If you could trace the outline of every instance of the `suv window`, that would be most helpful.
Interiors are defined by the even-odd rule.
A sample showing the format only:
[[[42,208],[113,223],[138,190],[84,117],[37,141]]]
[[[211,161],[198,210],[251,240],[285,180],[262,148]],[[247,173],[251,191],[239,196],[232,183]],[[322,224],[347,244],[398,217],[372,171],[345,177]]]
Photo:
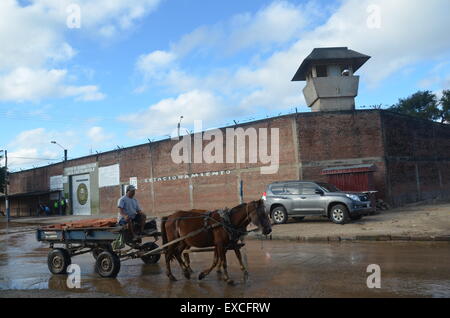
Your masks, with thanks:
[[[275,195],[279,195],[284,193],[284,185],[282,184],[278,185],[272,185],[270,189],[271,192]]]
[[[316,190],[320,188],[316,185],[312,183],[306,183],[302,185],[302,195],[312,195],[316,194]]]
[[[285,194],[292,195],[299,195],[301,191],[300,185],[297,183],[293,183],[295,184],[286,184],[285,189]]]

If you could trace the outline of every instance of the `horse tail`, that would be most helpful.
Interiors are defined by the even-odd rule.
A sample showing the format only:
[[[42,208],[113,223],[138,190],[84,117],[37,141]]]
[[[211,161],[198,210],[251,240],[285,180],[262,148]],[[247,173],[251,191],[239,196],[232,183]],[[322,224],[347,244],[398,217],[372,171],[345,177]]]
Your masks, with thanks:
[[[167,220],[168,222],[169,217],[163,217],[161,220],[161,232],[162,236],[163,244],[164,245],[168,243],[168,239],[166,225]],[[175,258],[173,246],[169,246],[165,248],[164,248],[166,259],[166,261],[170,262]]]
[[[168,217],[163,217],[161,220],[161,231],[163,243],[163,245],[167,244],[168,242],[166,227],[166,223],[168,219]]]

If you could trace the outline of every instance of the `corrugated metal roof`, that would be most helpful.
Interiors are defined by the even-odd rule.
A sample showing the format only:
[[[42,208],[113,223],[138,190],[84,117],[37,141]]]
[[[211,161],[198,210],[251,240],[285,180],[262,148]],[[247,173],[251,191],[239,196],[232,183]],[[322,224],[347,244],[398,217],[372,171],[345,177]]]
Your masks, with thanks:
[[[356,72],[362,65],[368,61],[371,57],[349,49],[346,47],[333,47],[329,48],[315,48],[309,56],[305,58],[301,65],[294,76],[292,81],[306,81],[306,74],[312,62],[318,63],[322,62],[339,61],[348,61],[348,63],[352,65],[353,72]]]
[[[7,196],[10,198],[29,197],[35,196],[48,195],[53,193],[57,193],[62,191],[36,191],[34,192],[23,193],[11,194]],[[0,195],[0,199],[1,197],[2,199],[6,196],[4,194],[2,195]]]
[[[349,166],[334,167],[323,169],[322,173],[320,174],[324,175],[341,174],[349,173],[353,173],[370,172],[375,171],[375,165],[371,164],[363,164],[359,165]]]

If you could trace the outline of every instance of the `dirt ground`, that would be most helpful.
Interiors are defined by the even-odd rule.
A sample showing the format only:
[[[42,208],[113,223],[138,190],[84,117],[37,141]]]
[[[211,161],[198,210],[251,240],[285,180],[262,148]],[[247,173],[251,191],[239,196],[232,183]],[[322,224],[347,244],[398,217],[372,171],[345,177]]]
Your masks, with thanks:
[[[275,240],[271,241],[248,241],[242,252],[250,274],[249,279],[245,281],[236,256],[229,252],[227,260],[229,273],[234,281],[233,285],[225,284],[222,275],[213,272],[202,280],[198,280],[199,273],[212,265],[213,253],[197,253],[192,255],[191,263],[194,273],[189,281],[184,278],[179,264],[172,263],[173,274],[180,280],[172,283],[166,275],[165,261],[161,260],[156,264],[145,264],[139,259],[122,261],[119,276],[114,279],[101,278],[95,271],[95,261],[90,253],[72,257],[72,263],[80,267],[80,289],[71,289],[67,284],[68,275],[53,275],[48,271],[47,262],[48,246],[36,241],[35,233],[16,232],[0,235],[0,298],[13,297],[28,298],[32,297],[45,298],[128,297],[161,298],[271,298],[285,297],[290,298],[311,298],[332,297],[356,298],[365,297],[371,298],[424,297],[447,298],[450,294],[450,254],[448,253],[450,242],[320,242],[316,243]],[[367,284],[368,273],[367,269],[370,264],[378,264],[382,275],[380,289],[371,289]],[[20,226],[24,231],[28,226]]]
[[[386,236],[399,237],[424,238],[450,236],[450,202],[433,204],[421,204],[413,205],[381,212],[380,214],[368,216],[360,220],[343,225],[336,225],[325,218],[315,217],[308,217],[301,221],[290,220],[288,224],[273,227],[272,239],[289,239],[329,237],[354,238],[361,236]]]
[[[183,279],[179,266],[173,265],[175,275],[182,280],[172,284],[165,275],[165,265],[163,261],[154,265],[146,265],[139,259],[124,262],[117,279],[101,279],[95,272],[94,260],[89,253],[74,258],[74,264],[80,265],[82,277],[82,289],[74,291],[68,288],[65,276],[51,275],[47,268],[48,246],[36,241],[35,232],[37,226],[86,219],[74,216],[32,219],[16,219],[10,224],[0,223],[0,298],[15,297],[25,298],[36,297],[50,298],[109,297],[217,297],[221,298],[314,297],[448,297],[450,292],[448,242],[437,242],[433,238],[450,238],[450,202],[424,205],[415,205],[392,210],[341,226],[321,218],[307,218],[301,221],[273,227],[272,240],[248,240],[243,251],[251,273],[249,282],[243,282],[239,265],[235,257],[229,256],[229,271],[238,286],[225,286],[219,277],[213,274],[203,281]],[[368,264],[378,264],[382,268],[383,286],[381,290],[370,290],[366,285]],[[212,255],[205,253],[193,255],[192,266],[198,272],[210,264]],[[366,242],[358,237],[375,237],[382,236],[411,237],[410,242]],[[326,242],[303,241],[298,243],[299,238],[319,238]],[[339,237],[342,242],[337,242],[329,237]],[[421,240],[433,242],[416,242]]]

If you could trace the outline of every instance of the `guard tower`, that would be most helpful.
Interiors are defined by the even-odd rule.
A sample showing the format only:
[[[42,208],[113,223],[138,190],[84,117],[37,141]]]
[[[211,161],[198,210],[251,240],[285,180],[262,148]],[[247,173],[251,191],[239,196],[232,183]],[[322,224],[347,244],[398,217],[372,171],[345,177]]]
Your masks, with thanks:
[[[292,81],[306,81],[307,84],[303,91],[307,104],[313,112],[326,111],[334,111],[355,110],[355,98],[358,94],[359,76],[354,76],[355,72],[371,58],[369,56],[350,50],[346,47],[337,47],[335,48],[315,48],[312,52],[302,63]]]

